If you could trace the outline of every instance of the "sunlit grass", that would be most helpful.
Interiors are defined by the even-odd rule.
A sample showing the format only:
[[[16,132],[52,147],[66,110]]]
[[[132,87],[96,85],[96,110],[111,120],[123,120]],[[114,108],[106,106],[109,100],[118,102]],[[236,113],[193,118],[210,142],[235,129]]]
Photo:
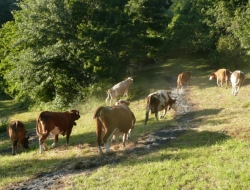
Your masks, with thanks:
[[[209,81],[208,78],[211,71],[205,60],[173,59],[156,65],[152,68],[134,74],[134,81],[129,92],[130,107],[136,117],[137,122],[132,134],[132,142],[136,142],[141,137],[153,131],[163,128],[176,128],[186,127],[191,128],[179,137],[167,143],[163,147],[156,149],[147,149],[141,154],[120,152],[127,158],[115,164],[106,164],[81,173],[72,177],[65,177],[63,182],[66,189],[174,189],[248,189],[250,185],[249,159],[250,155],[250,133],[249,122],[250,104],[249,93],[250,95],[249,80],[246,81],[235,98],[231,93],[231,88],[218,88],[215,81]],[[65,136],[59,136],[59,142],[56,148],[45,151],[43,155],[39,155],[38,142],[34,137],[34,143],[30,145],[30,150],[22,152],[15,156],[11,156],[11,146],[9,141],[2,132],[0,138],[0,187],[4,189],[13,184],[34,178],[41,174],[55,171],[64,167],[74,168],[74,164],[91,159],[102,158],[98,152],[95,131],[95,123],[93,119],[93,114],[96,108],[102,105],[106,105],[105,100],[106,96],[99,99],[91,99],[84,104],[79,103],[81,117],[73,128],[69,146],[65,145],[66,141]],[[160,89],[170,90],[176,87],[176,76],[184,70],[192,71],[192,77],[189,85],[186,89],[187,94],[185,97],[190,105],[192,111],[182,115],[188,118],[187,122],[178,123],[174,118],[183,116],[176,116],[174,111],[169,111],[164,119],[157,122],[154,115],[150,115],[148,124],[144,126],[145,112],[145,97],[150,93]],[[12,102],[7,101],[4,105],[8,111],[0,111],[11,119],[18,119],[24,122],[29,132],[35,132],[35,120],[39,112],[18,111]],[[54,142],[52,137],[46,140],[49,147]]]

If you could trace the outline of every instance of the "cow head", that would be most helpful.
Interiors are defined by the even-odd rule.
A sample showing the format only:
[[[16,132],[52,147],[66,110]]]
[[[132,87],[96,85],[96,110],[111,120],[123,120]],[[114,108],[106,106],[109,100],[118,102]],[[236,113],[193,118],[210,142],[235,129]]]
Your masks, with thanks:
[[[217,77],[213,71],[210,75],[209,80],[211,80],[217,78]]]
[[[28,141],[29,137],[30,136],[25,136],[22,143],[23,147],[23,148],[28,149],[29,147],[29,139]]]
[[[80,118],[80,114],[78,110],[71,110],[70,112],[72,115],[72,117],[74,121],[79,119]],[[74,124],[75,125],[76,125],[75,121]]]
[[[124,80],[126,81],[130,84],[134,83],[133,82],[133,78],[131,77],[129,77]]]
[[[177,110],[177,100],[173,98],[172,99],[168,93],[168,95],[169,99],[167,105],[168,103],[168,110],[172,109],[171,108],[175,110],[176,112]]]
[[[130,101],[123,100],[119,100],[114,104],[117,105],[124,105],[122,104],[129,106],[130,105]]]

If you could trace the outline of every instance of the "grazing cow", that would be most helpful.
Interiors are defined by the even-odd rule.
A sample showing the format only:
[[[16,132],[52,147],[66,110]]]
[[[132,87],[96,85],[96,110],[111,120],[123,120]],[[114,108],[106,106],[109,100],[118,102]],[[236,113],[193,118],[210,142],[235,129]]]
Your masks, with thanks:
[[[235,97],[238,92],[244,81],[245,77],[243,72],[238,70],[236,71],[235,71],[231,74],[231,78],[230,78],[232,85],[232,93]]]
[[[37,118],[36,123],[36,132],[39,137],[39,141],[40,151],[41,155],[43,152],[43,150],[47,150],[47,146],[45,142],[46,139],[49,135],[51,133],[55,135],[55,139],[54,142],[51,147],[55,147],[55,146],[58,141],[58,135],[60,134],[64,136],[66,133],[66,144],[68,145],[69,141],[69,137],[72,131],[73,125],[76,125],[75,121],[79,119],[80,115],[78,110],[72,110],[69,112],[70,111],[62,112],[53,112],[45,111],[41,112]]]
[[[133,82],[133,78],[131,77],[126,78],[124,81],[123,81],[117,84],[110,89],[109,89],[107,93],[108,95],[105,101],[107,102],[110,97],[110,105],[111,107],[112,99],[116,99],[119,95],[124,95],[128,96],[128,91],[130,86]]]
[[[217,79],[217,83],[218,87],[222,87],[222,83],[225,82],[226,84],[226,88],[227,88],[229,80],[230,80],[231,72],[227,69],[220,69],[215,72],[212,72],[210,75],[209,80],[215,79],[215,78]]]
[[[191,76],[191,72],[183,72],[179,74],[177,80],[177,89],[181,89],[184,84],[188,84],[188,82]]]
[[[120,105],[111,107],[107,106],[102,106],[96,109],[96,110],[93,117],[96,121],[96,128],[97,140],[99,148],[99,152],[102,153],[102,151],[101,147],[104,143],[105,149],[106,147],[106,152],[110,152],[109,146],[108,144],[110,140],[115,132],[117,130],[122,133],[123,133],[123,145],[125,148],[125,144],[128,132],[133,129],[136,121],[135,117],[132,111],[125,105]],[[102,133],[104,129],[104,135],[102,140],[101,137],[102,139]],[[102,142],[103,139],[103,143]]]
[[[7,135],[10,139],[12,144],[12,155],[14,155],[18,152],[20,145],[21,144],[24,149],[28,149],[29,148],[28,143],[29,145],[29,140],[28,142],[29,137],[26,136],[26,132],[24,124],[20,121],[16,120],[17,121],[12,121],[8,127],[7,128]]]
[[[163,115],[162,114],[161,118],[164,118],[168,109],[169,111],[172,107],[175,111],[177,109],[176,104],[176,100],[171,98],[169,94],[166,90],[159,90],[159,91],[149,94],[147,98],[146,99],[146,113],[145,126],[147,123],[149,115],[149,111],[151,110],[151,114],[155,114],[156,119],[158,120],[158,111],[160,111],[164,110]]]

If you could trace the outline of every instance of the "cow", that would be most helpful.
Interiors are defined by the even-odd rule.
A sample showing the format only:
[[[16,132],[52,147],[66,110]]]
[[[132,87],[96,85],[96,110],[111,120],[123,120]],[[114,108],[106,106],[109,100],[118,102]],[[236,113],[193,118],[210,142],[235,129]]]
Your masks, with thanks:
[[[229,80],[230,80],[231,72],[227,69],[220,69],[215,72],[212,72],[210,75],[209,80],[216,79],[217,79],[217,83],[218,87],[222,87],[223,82],[227,83],[226,84],[226,88],[227,88]]]
[[[165,90],[159,90],[159,91],[149,94],[146,99],[146,111],[145,126],[147,123],[149,115],[149,111],[151,111],[151,114],[155,114],[155,116],[158,122],[158,111],[164,111],[162,116],[160,117],[163,118],[164,118],[168,109],[169,111],[172,107],[175,111],[177,108],[176,103],[176,99],[172,99],[169,94],[171,94]]]
[[[186,71],[188,72],[183,72],[178,75],[177,82],[177,89],[181,89],[182,88],[184,84],[188,84],[188,82],[191,76],[191,72]]]
[[[26,136],[26,132],[27,132],[24,125],[21,121],[15,120],[14,122],[13,120],[7,128],[7,136],[9,137],[12,144],[12,155],[14,155],[19,151],[20,145],[21,144],[24,150],[29,148],[29,140],[28,142],[29,136]]]
[[[111,107],[112,100],[117,98],[120,95],[124,95],[128,96],[128,91],[130,86],[133,82],[133,78],[131,77],[126,78],[124,81],[123,81],[115,85],[110,89],[107,92],[108,95],[105,101],[106,103],[110,97],[110,105]]]
[[[238,92],[244,81],[245,77],[243,72],[239,70],[234,71],[231,75],[231,78],[230,78],[232,86],[232,93],[235,97]]]
[[[72,131],[73,126],[77,124],[76,123],[75,121],[79,119],[80,115],[78,110],[70,110],[72,111],[60,112],[56,112],[44,111],[40,113],[36,120],[36,132],[39,137],[39,142],[40,152],[42,155],[43,151],[44,150],[48,150],[47,146],[45,142],[46,138],[48,137],[50,133],[54,134],[55,137],[54,142],[51,147],[55,147],[56,143],[58,142],[58,138],[59,134],[63,135],[63,137],[66,133],[66,144],[68,145],[69,141],[69,137]]]
[[[133,129],[136,121],[136,119],[133,112],[127,106],[123,104],[124,105],[112,106],[113,107],[107,106],[101,106],[97,108],[94,114],[93,119],[95,119],[96,123],[96,129],[97,141],[99,149],[99,152],[102,153],[101,145],[102,146],[104,142],[104,144],[106,151],[106,152],[110,152],[109,146],[109,142],[113,136],[116,130],[122,133],[123,133],[123,145],[125,148],[125,144],[129,131]],[[104,135],[102,140],[102,134],[104,130]]]

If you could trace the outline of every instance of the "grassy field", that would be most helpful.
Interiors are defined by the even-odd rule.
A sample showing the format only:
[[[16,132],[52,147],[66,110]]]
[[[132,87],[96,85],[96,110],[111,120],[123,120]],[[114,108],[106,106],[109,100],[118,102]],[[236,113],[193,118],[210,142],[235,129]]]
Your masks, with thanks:
[[[148,69],[135,73],[134,80],[130,90],[131,109],[134,113],[137,120],[135,128],[132,134],[132,142],[127,145],[132,148],[139,138],[163,128],[170,129],[188,127],[187,131],[178,137],[155,149],[145,151],[140,154],[127,153],[121,148],[111,147],[113,157],[121,158],[119,162],[112,163],[108,162],[95,167],[89,166],[87,161],[92,160],[98,161],[107,159],[108,155],[100,155],[98,152],[95,133],[95,124],[92,118],[96,108],[101,105],[105,105],[105,96],[97,100],[89,100],[87,104],[78,103],[81,116],[73,130],[69,147],[65,145],[66,141],[65,137],[59,136],[59,142],[56,148],[45,151],[43,155],[39,154],[37,138],[35,134],[35,119],[39,113],[34,111],[30,112],[17,109],[15,101],[7,100],[0,101],[0,117],[7,117],[11,120],[18,119],[24,122],[30,135],[31,142],[29,151],[23,151],[15,156],[11,156],[11,143],[4,133],[0,133],[0,189],[6,189],[21,186],[20,182],[35,179],[47,173],[52,173],[66,167],[79,171],[73,175],[65,176],[60,182],[60,189],[172,189],[245,189],[249,189],[250,185],[250,141],[250,126],[249,122],[250,104],[250,77],[247,70],[240,68],[247,76],[243,86],[235,98],[231,93],[231,88],[218,88],[215,81],[208,81],[209,75],[213,70],[205,60],[199,59],[173,59],[160,62]],[[168,112],[166,118],[157,122],[154,117],[150,116],[148,124],[144,126],[145,112],[145,97],[150,93],[159,89],[173,89],[176,85],[177,74],[185,70],[192,72],[192,77],[189,85],[186,89],[185,98],[192,110],[183,115],[178,115],[173,111]],[[45,140],[48,145],[52,144],[53,138]],[[85,171],[83,165],[77,170],[79,163],[87,165]]]

